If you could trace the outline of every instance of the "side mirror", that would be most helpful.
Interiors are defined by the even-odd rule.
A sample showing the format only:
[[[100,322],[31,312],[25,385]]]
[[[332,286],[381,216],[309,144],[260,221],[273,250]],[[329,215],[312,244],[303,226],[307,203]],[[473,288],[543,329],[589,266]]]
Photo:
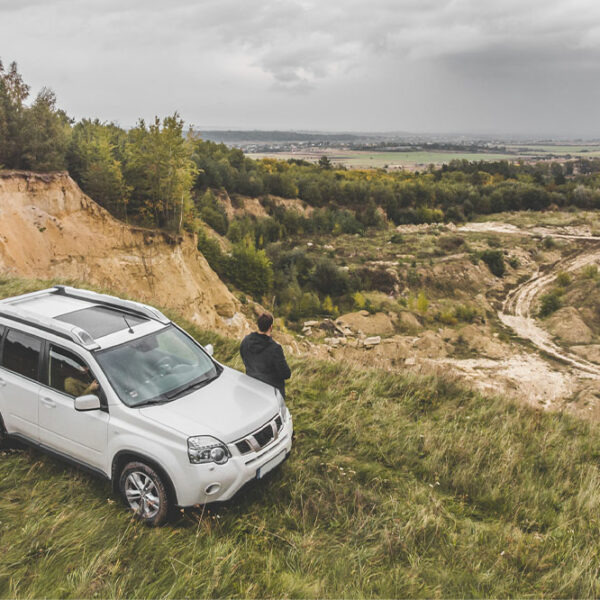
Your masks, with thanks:
[[[86,411],[97,410],[101,408],[100,400],[97,395],[89,394],[87,395],[81,396],[74,399],[74,406],[75,410],[80,411]]]
[[[213,356],[214,352],[214,346],[210,343],[205,346],[204,345],[204,350],[206,351],[209,356]]]

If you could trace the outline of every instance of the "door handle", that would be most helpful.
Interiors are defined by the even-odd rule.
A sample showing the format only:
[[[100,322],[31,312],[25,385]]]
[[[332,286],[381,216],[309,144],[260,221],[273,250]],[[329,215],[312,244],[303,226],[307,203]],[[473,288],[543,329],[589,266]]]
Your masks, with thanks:
[[[45,397],[44,396],[41,400],[42,404],[49,408],[53,408],[56,407],[56,403],[49,398]]]
[[[6,386],[6,381],[4,379],[0,378],[0,386],[2,387]]]

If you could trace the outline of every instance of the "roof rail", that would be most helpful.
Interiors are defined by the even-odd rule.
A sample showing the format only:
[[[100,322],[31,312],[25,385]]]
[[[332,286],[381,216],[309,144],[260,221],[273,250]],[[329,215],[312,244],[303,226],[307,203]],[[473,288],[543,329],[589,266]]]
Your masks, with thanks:
[[[37,327],[54,334],[69,339],[88,350],[94,350],[101,347],[86,330],[52,318],[44,317],[13,305],[0,305],[0,315],[9,319],[17,321],[23,324]]]
[[[95,303],[120,309],[166,324],[171,322],[163,313],[153,307],[137,302],[122,299],[109,295],[62,285],[56,285],[54,293],[57,294],[90,301]]]

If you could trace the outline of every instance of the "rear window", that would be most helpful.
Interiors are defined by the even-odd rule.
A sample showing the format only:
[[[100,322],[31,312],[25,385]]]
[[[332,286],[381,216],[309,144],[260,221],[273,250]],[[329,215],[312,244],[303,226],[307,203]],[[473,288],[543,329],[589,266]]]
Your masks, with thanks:
[[[9,330],[4,341],[2,356],[2,366],[21,375],[34,380],[38,380],[38,372],[39,358],[42,346],[42,340],[29,334],[14,330]]]
[[[95,339],[121,331],[145,322],[149,320],[142,317],[130,315],[121,311],[102,306],[94,306],[67,313],[57,317],[58,320],[78,326],[86,331]]]

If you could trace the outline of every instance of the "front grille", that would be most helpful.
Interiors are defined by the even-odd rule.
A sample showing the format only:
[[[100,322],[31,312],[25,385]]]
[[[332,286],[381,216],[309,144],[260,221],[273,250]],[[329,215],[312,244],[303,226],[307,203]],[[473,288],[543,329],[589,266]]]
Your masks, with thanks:
[[[236,443],[237,448],[241,454],[245,454],[251,451],[251,447],[249,443],[245,440]]]
[[[261,448],[267,444],[267,443],[273,439],[273,430],[270,424],[269,424],[258,432],[253,435],[255,439]]]
[[[234,442],[237,449],[242,455],[247,454],[252,451],[257,452],[271,443],[274,439],[279,437],[279,433],[283,428],[283,423],[281,415],[277,415],[268,423],[253,433],[249,434],[242,439]]]

